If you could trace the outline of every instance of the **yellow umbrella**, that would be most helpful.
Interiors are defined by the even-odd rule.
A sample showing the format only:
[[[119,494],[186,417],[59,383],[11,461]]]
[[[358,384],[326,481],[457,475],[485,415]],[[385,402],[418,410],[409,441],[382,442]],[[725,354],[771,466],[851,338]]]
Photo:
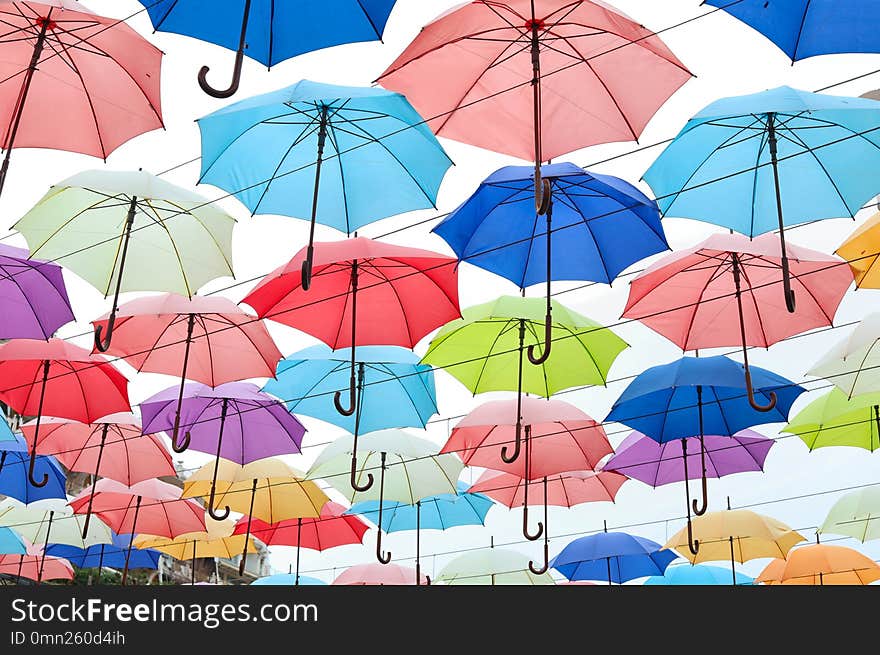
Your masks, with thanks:
[[[220,458],[216,476],[215,497],[215,507],[224,506],[248,516],[246,536],[250,536],[251,518],[256,517],[270,524],[293,518],[318,518],[323,507],[330,499],[313,481],[306,480],[304,475],[278,458],[268,458],[242,465]],[[184,483],[183,497],[188,498],[210,495],[214,476],[214,465],[212,461],[193,473]],[[244,571],[247,553],[243,551],[240,566],[240,575]]]
[[[795,544],[805,541],[804,537],[780,521],[746,510],[729,510],[707,513],[693,520],[692,524],[693,538],[698,543],[697,554],[693,554],[689,547],[689,537],[687,528],[683,528],[668,541],[664,548],[674,549],[693,564],[710,561],[730,560],[735,580],[735,562],[743,563],[753,559],[767,557],[784,557]]]
[[[774,559],[755,580],[767,584],[798,585],[866,585],[880,579],[880,566],[875,562],[858,551],[846,547],[817,544],[791,550],[785,559]]]
[[[876,213],[852,233],[834,253],[848,261],[855,278],[856,286],[860,288],[880,288],[880,267],[876,266],[880,252],[880,213]]]

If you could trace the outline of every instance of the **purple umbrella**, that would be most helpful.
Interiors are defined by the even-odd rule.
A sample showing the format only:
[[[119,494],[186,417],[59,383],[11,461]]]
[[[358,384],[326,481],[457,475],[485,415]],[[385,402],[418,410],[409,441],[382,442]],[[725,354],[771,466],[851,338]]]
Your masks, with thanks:
[[[685,467],[680,445],[671,441],[662,444],[638,432],[632,432],[621,444],[614,455],[603,465],[603,470],[617,472],[655,487],[686,480],[686,474],[689,479],[698,479],[702,477],[700,448],[695,448],[687,455],[688,461]],[[736,473],[762,471],[764,462],[775,441],[750,430],[743,430],[732,436],[704,436],[706,466],[705,477],[716,478]]]
[[[264,393],[253,383],[233,382],[213,388],[199,383],[186,383],[180,410],[180,426],[184,431],[184,448],[190,446],[199,452],[216,453],[214,473],[208,507],[209,516],[221,522],[228,516],[230,509],[226,507],[223,514],[216,513],[214,506],[219,459],[223,458],[243,465],[256,460],[278,455],[299,453],[305,429],[295,416],[289,413],[284,404]],[[174,386],[155,395],[140,404],[144,434],[173,431],[177,415],[179,387]]]
[[[73,314],[63,278],[61,266],[38,260],[31,260],[27,250],[0,244],[0,301],[4,310],[0,314],[0,339],[26,338],[37,339],[48,339],[63,325],[74,320]]]

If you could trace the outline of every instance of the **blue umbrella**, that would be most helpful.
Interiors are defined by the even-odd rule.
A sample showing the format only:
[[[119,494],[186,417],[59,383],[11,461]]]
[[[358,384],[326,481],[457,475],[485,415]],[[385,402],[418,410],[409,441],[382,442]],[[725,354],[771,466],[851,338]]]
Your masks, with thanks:
[[[750,367],[754,397],[769,399],[769,408],[756,408],[750,401],[743,365],[724,356],[702,357],[684,357],[671,363],[650,368],[637,376],[615,402],[606,420],[624,424],[663,444],[680,438],[684,455],[686,497],[689,535],[691,531],[690,508],[699,515],[705,513],[707,506],[707,489],[704,435],[731,436],[744,429],[771,422],[787,422],[791,407],[804,388],[766,369]],[[690,502],[687,469],[687,439],[699,436],[703,466],[702,486],[703,498],[702,506]],[[691,548],[695,555],[698,546],[691,540]]]
[[[432,230],[445,240],[460,259],[502,276],[522,288],[545,281],[547,302],[546,332],[542,357],[536,358],[534,346],[529,348],[529,356],[533,363],[543,363],[549,355],[551,344],[551,280],[577,280],[610,283],[630,265],[653,254],[669,249],[661,223],[657,204],[627,182],[615,177],[588,172],[572,163],[543,165],[541,176],[550,186],[552,193],[543,225],[539,226],[541,217],[534,207],[534,167],[512,166],[501,168],[484,180],[474,194]]]
[[[729,585],[731,576],[729,571],[721,567],[705,565],[693,565],[686,564],[670,566],[666,569],[663,575],[648,577],[643,584],[648,586],[661,585],[675,586],[684,585]],[[735,585],[750,585],[754,583],[754,579],[737,571]]]
[[[671,550],[663,550],[661,545],[651,540],[621,532],[603,532],[576,539],[569,543],[549,564],[570,580],[607,580],[610,586],[612,582],[620,584],[636,578],[655,575],[662,575],[669,564],[679,556]]]
[[[704,4],[721,8],[767,37],[794,61],[818,55],[841,53],[880,53],[880,43],[877,38],[877,32],[880,25],[880,5],[862,0],[747,0],[705,0]]]
[[[232,193],[255,214],[274,214],[311,219],[307,258],[303,265],[303,288],[309,289],[312,263],[315,222],[327,225],[349,234],[376,220],[414,210],[435,207],[439,186],[451,162],[427,124],[403,96],[380,88],[342,87],[304,80],[277,91],[243,100],[198,120],[202,142],[202,164],[200,182],[212,184]],[[333,160],[323,167],[324,159]]]
[[[785,226],[828,218],[851,217],[880,190],[875,172],[880,166],[880,101],[816,94],[781,86],[771,91],[717,100],[693,117],[643,176],[656,195],[663,215],[707,221],[752,236],[778,229],[781,243],[784,291],[788,311],[795,312],[784,233]]]
[[[26,443],[20,435],[15,435],[12,442],[0,441],[0,466],[0,494],[14,498],[26,504],[45,499],[66,499],[66,475],[56,459],[51,456],[37,455],[34,459],[34,474],[38,480],[46,473],[48,482],[39,488],[30,483],[27,475],[30,459]]]
[[[258,578],[252,582],[251,586],[275,585],[284,586],[306,586],[310,585],[315,586],[328,584],[323,581],[313,577],[303,576],[298,577],[293,574],[277,574]]]
[[[420,530],[425,529],[445,530],[456,526],[484,525],[487,513],[494,504],[493,500],[484,494],[467,492],[468,485],[458,481],[457,486],[458,494],[442,494],[424,498],[414,505],[389,501],[383,501],[380,508],[380,501],[368,501],[357,503],[345,513],[362,515],[387,533],[411,530],[416,530],[416,549],[415,566],[417,574],[417,586],[421,580],[419,555],[420,543]]]
[[[22,555],[26,554],[27,549],[26,545],[20,536],[10,528],[6,527],[0,527],[0,554]]]
[[[207,3],[202,0],[140,0],[149,14],[154,29],[189,36],[236,51],[235,65],[231,85],[225,90],[213,89],[207,81],[208,67],[203,66],[199,74],[199,84],[204,91],[213,97],[228,98],[237,92],[240,82],[242,65],[245,54],[269,67],[301,54],[332,46],[357,42],[380,40],[396,0],[333,0],[303,0],[280,2],[273,0],[229,0]]]
[[[100,569],[104,566],[121,569],[125,568],[129,542],[133,535],[119,535],[113,532],[111,544],[96,544],[84,549],[64,544],[49,544],[45,551],[47,555],[60,557],[68,560],[75,566],[82,568],[96,568]],[[157,569],[161,553],[152,549],[132,549],[127,568]]]

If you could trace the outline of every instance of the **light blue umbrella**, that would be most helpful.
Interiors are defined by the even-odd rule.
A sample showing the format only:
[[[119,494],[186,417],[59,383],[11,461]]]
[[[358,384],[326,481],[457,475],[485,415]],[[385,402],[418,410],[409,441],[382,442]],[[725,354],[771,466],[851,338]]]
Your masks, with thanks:
[[[66,499],[66,475],[55,457],[38,454],[34,459],[34,475],[40,480],[43,474],[47,474],[47,482],[44,486],[38,487],[31,484],[28,475],[30,460],[26,443],[20,435],[13,435],[13,441],[0,440],[0,490],[0,494],[14,498],[26,504],[45,499]],[[5,425],[5,421],[0,420],[0,424]]]
[[[422,118],[403,96],[377,87],[344,87],[303,80],[289,87],[235,103],[198,120],[202,143],[200,182],[215,185],[235,195],[254,214],[276,214],[311,220],[309,244],[303,268],[303,287],[309,289],[315,222],[332,227],[349,234],[376,220],[414,210],[434,207],[441,182],[452,162]]]
[[[20,536],[10,528],[6,527],[0,527],[0,554],[21,555],[26,554],[26,545]]]
[[[666,585],[671,586],[698,585],[702,586],[713,585],[729,585],[731,577],[730,571],[720,567],[707,565],[696,565],[685,564],[667,567],[663,575],[649,577],[644,581],[644,585]],[[737,571],[735,585],[750,585],[754,583],[754,579]]]
[[[220,98],[231,97],[239,88],[243,59],[245,55],[270,67],[300,54],[340,44],[380,40],[390,13],[397,0],[303,0],[280,2],[273,0],[228,0],[207,3],[203,0],[140,0],[148,13],[154,29],[189,36],[236,51],[236,58],[231,85],[225,90],[214,90],[207,81],[208,66],[201,67],[198,83],[207,94]]]
[[[416,553],[415,562],[417,586],[421,580],[419,553],[420,547],[420,533],[422,529],[445,530],[456,526],[484,525],[487,513],[495,503],[492,499],[483,494],[467,492],[468,485],[458,481],[457,486],[458,494],[441,494],[425,498],[413,505],[385,500],[381,505],[382,512],[380,517],[380,501],[367,501],[355,504],[345,513],[361,515],[387,533],[411,530],[416,530]]]
[[[782,246],[782,269],[786,303],[790,312],[795,312],[783,227],[826,218],[853,217],[880,189],[876,170],[880,169],[880,101],[818,94],[782,86],[765,92],[716,100],[693,117],[643,176],[655,194],[664,216],[690,218],[709,222],[752,236],[778,229]]]
[[[321,344],[297,352],[279,362],[275,377],[264,386],[263,391],[284,400],[291,412],[323,420],[353,433],[357,430],[363,433],[390,428],[424,428],[428,420],[438,411],[432,366],[419,364],[420,358],[409,349],[393,346],[361,346],[357,348],[356,366],[362,388],[358,396],[361,400],[360,412],[347,416],[340,414],[334,405],[334,392],[348,389],[350,380],[351,349],[332,350],[328,345]]]
[[[280,586],[309,586],[326,585],[327,583],[314,577],[300,576],[298,578],[293,574],[277,574],[258,578],[252,582],[251,586],[275,585]]]

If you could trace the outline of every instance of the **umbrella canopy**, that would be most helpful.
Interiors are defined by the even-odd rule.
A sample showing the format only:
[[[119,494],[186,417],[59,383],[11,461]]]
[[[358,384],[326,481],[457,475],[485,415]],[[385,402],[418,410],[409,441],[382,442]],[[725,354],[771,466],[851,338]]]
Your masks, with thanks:
[[[96,544],[84,549],[73,546],[58,544],[50,544],[46,549],[47,555],[65,559],[78,568],[101,568],[105,566],[120,569],[124,567],[130,539],[130,535],[118,535],[114,533],[112,537],[112,542],[108,544]],[[129,569],[158,569],[161,553],[156,550],[133,550],[130,556]]]
[[[0,316],[0,338],[7,339],[23,338],[48,339],[62,326],[75,320],[60,266],[51,263],[30,259],[27,251],[0,243],[0,296],[5,311]]]
[[[644,538],[621,532],[602,532],[582,537],[571,542],[550,562],[550,566],[570,580],[607,580],[608,584],[616,583],[621,584],[630,580],[651,575],[662,575],[669,563],[678,558],[676,554],[662,549],[660,544]]]
[[[620,445],[612,456],[602,467],[604,471],[615,471],[629,478],[638,480],[655,488],[667,484],[684,481],[686,467],[690,479],[700,479],[701,459],[698,446],[688,453],[688,467],[684,466],[681,449],[678,445],[670,441],[660,443],[638,432],[632,432]],[[705,435],[703,441],[706,465],[706,477],[719,478],[728,475],[745,472],[759,472],[763,470],[765,460],[775,441],[751,430],[743,430],[731,437],[723,436]]]
[[[67,0],[45,0],[25,3],[3,0],[0,4],[0,13],[5,27],[2,40],[3,62],[0,77],[5,80],[0,97],[2,108],[3,138],[0,145],[7,153],[0,174],[0,190],[5,180],[12,149],[16,147],[49,148],[81,153],[104,159],[119,146],[138,135],[162,127],[160,83],[161,52],[124,22],[95,14],[81,4]]]
[[[302,576],[298,576],[294,574],[275,574],[256,579],[252,582],[250,586],[262,586],[266,585],[283,586],[293,585],[300,586],[309,586],[326,585],[327,583],[314,577]]]
[[[66,499],[66,475],[55,457],[38,455],[34,460],[33,473],[36,479],[46,479],[46,485],[36,486],[30,483],[27,473],[29,469],[29,459],[27,446],[23,438],[17,435],[14,442],[0,441],[0,493],[25,503],[48,499]]]
[[[643,584],[649,586],[665,585],[670,586],[709,586],[730,584],[731,576],[730,572],[721,567],[705,565],[698,565],[678,564],[667,567],[663,575],[648,577]],[[755,579],[741,573],[736,573],[736,585],[749,585],[755,583]]]
[[[13,530],[7,527],[0,527],[0,554],[7,555],[17,554],[19,555],[26,554],[26,544],[22,538]]]
[[[834,253],[847,261],[852,269],[857,287],[873,289],[880,288],[880,268],[876,267],[880,254],[880,213],[877,213],[856,228]]]
[[[16,555],[12,554],[0,555],[0,574],[29,579],[38,583],[47,580],[73,580],[74,572],[70,563],[65,559],[48,555],[40,547],[30,546],[27,554]]]
[[[101,520],[91,522],[84,538],[84,517],[75,514],[65,499],[49,499],[33,502],[26,505],[11,499],[6,499],[0,503],[0,524],[13,528],[19,535],[31,543],[40,545],[61,544],[82,548],[86,548],[90,546],[111,543],[113,536],[111,529]]]
[[[445,565],[437,576],[436,581],[451,585],[555,585],[552,577],[547,573],[537,574],[530,571],[528,557],[518,552],[499,548],[490,548],[469,552],[458,556]]]
[[[371,563],[356,565],[348,568],[332,581],[331,585],[341,585],[354,586],[365,585],[369,586],[404,585],[414,585],[415,569],[394,564],[384,564]],[[423,578],[422,584],[427,583],[427,578]]]
[[[343,415],[336,410],[333,400],[335,392],[348,387],[351,353],[349,349],[332,350],[329,346],[321,344],[300,351],[279,362],[274,379],[270,379],[263,388],[265,392],[285,400],[290,412],[323,420],[354,434],[356,422],[359,418],[357,429],[366,433],[382,429],[406,427],[424,428],[430,418],[438,412],[433,370],[430,366],[419,364],[419,357],[406,348],[391,346],[362,346],[357,349],[357,368],[363,370],[363,384],[360,414]]]
[[[547,504],[562,507],[572,507],[585,503],[608,501],[613,502],[620,488],[627,480],[626,476],[610,471],[573,471],[547,475]],[[471,493],[481,493],[511,508],[523,505],[525,500],[524,493],[525,480],[514,474],[488,470],[483,473],[469,489]],[[540,497],[530,503],[535,505],[544,502]]]
[[[705,4],[723,9],[765,36],[783,51],[793,62],[817,55],[840,53],[878,53],[875,28],[880,20],[880,7],[872,3],[866,3],[855,0],[794,0],[786,2],[767,2],[763,0],[742,0],[733,4],[728,0],[706,0]]]
[[[294,5],[267,0],[241,0],[224,3],[207,11],[204,5],[196,0],[141,0],[155,29],[193,37],[237,52],[231,85],[225,90],[214,89],[207,81],[208,66],[202,67],[198,77],[201,88],[210,95],[220,98],[230,97],[238,91],[244,55],[256,60],[270,68],[297,55],[332,46],[356,42],[380,40],[387,20],[397,0],[372,0],[367,3],[356,0],[344,0],[331,6],[319,0],[311,0]]]
[[[862,542],[880,538],[880,487],[866,487],[848,493],[837,500],[829,511],[818,532],[823,534],[828,533],[850,536]]]
[[[191,560],[201,558],[217,558],[230,559],[242,553],[245,549],[250,553],[257,553],[258,549],[253,539],[242,535],[215,536],[207,532],[193,533],[181,535],[172,540],[167,538],[148,535],[140,535],[133,540],[136,549],[153,549],[179,560]]]
[[[847,337],[833,346],[809,371],[809,375],[826,378],[849,397],[880,391],[880,350],[877,346],[880,339],[880,313],[874,313],[865,317]]]
[[[777,559],[770,563],[755,581],[769,584],[796,585],[867,585],[880,579],[880,566],[873,560],[852,548],[821,544],[816,544],[792,549],[785,559]]]
[[[781,431],[796,435],[812,450],[823,447],[842,446],[863,448],[872,452],[880,447],[880,392],[865,394],[848,398],[844,392],[835,387],[829,392],[814,400],[795,415]]]

